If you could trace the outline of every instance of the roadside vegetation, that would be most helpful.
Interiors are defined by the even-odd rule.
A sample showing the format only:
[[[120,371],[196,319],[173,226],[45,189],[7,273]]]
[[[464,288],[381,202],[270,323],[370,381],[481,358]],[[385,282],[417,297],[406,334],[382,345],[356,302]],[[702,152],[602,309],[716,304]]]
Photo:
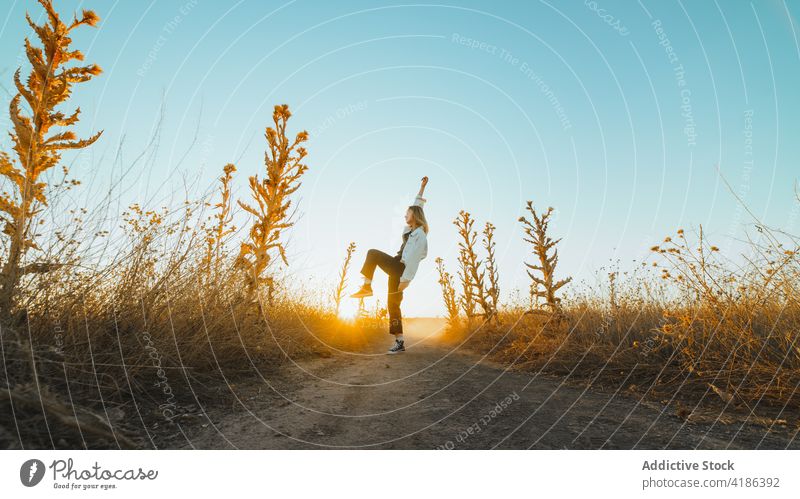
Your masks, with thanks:
[[[771,422],[796,424],[800,402],[800,266],[798,237],[757,224],[759,239],[750,241],[751,252],[742,266],[722,258],[719,248],[705,237],[702,226],[693,236],[680,229],[651,248],[652,257],[628,270],[605,269],[601,286],[572,289],[569,296],[560,296],[572,279],[558,274],[558,246],[571,241],[552,238],[548,223],[553,207],[539,213],[530,201],[526,207],[531,217],[520,217],[523,240],[530,245],[530,261],[520,263],[519,269],[502,269],[506,272],[526,270],[530,278],[529,293],[486,314],[483,274],[498,271],[494,263],[483,263],[470,234],[471,217],[463,211],[455,221],[462,239],[458,286],[446,270],[444,260],[437,260],[445,307],[449,320],[448,341],[466,344],[516,369],[567,376],[574,380],[606,386],[672,405],[677,415],[698,419],[703,414],[735,413],[759,420],[765,413]],[[502,276],[492,278],[494,289]],[[491,252],[482,256],[492,262]]]
[[[12,151],[0,151],[2,233],[0,237],[0,334],[2,383],[0,387],[0,448],[158,447],[164,439],[180,434],[180,424],[199,417],[204,404],[235,396],[232,386],[245,373],[267,376],[286,361],[306,355],[329,355],[333,349],[358,349],[368,340],[370,328],[380,327],[379,314],[365,311],[361,320],[341,321],[336,317],[341,288],[335,300],[287,277],[291,265],[285,245],[296,211],[295,196],[306,170],[308,132],[291,132],[289,105],[276,105],[265,133],[264,170],[248,179],[248,196],[236,198],[237,165],[224,165],[212,197],[185,198],[178,206],[129,206],[118,220],[101,211],[103,207],[70,207],[66,222],[54,226],[51,205],[62,206],[67,191],[78,188],[81,179],[73,179],[61,155],[64,151],[89,148],[101,138],[102,131],[81,140],[73,130],[80,117],[80,109],[67,110],[72,92],[92,91],[91,80],[102,72],[72,46],[71,33],[98,25],[99,17],[88,9],[69,19],[61,17],[50,0],[38,0],[46,15],[43,25],[26,18],[37,38],[23,41],[30,72],[17,71],[13,77],[17,93],[10,105]],[[231,224],[238,209],[249,215],[247,225],[240,230]],[[104,218],[104,228],[92,222]],[[218,386],[230,386],[220,394]]]

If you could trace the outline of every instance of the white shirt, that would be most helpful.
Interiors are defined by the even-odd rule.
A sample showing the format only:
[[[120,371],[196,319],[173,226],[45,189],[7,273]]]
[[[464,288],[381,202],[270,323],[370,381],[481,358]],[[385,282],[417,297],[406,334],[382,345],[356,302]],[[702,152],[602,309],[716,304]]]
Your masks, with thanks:
[[[400,278],[401,281],[411,281],[414,277],[418,268],[420,261],[427,256],[427,236],[423,228],[420,226],[412,230],[412,226],[406,225],[403,231],[403,237],[406,233],[410,233],[402,251],[401,260],[405,265],[405,269]],[[417,195],[412,205],[422,207],[427,200]]]

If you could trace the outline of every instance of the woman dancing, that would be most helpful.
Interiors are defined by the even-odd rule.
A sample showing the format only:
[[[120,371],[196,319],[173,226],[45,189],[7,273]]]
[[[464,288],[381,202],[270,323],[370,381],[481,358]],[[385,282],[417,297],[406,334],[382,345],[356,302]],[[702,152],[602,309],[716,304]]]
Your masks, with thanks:
[[[405,216],[406,225],[402,235],[402,244],[398,252],[394,257],[376,249],[370,249],[367,253],[361,272],[364,278],[361,288],[351,296],[355,298],[363,298],[373,295],[371,283],[376,267],[380,267],[388,276],[388,290],[387,305],[390,322],[389,333],[395,336],[395,344],[388,350],[389,355],[405,352],[400,305],[405,290],[415,275],[421,260],[427,256],[427,235],[429,228],[422,208],[426,201],[423,196],[428,180],[427,176],[422,178],[419,191],[412,205],[408,207]]]

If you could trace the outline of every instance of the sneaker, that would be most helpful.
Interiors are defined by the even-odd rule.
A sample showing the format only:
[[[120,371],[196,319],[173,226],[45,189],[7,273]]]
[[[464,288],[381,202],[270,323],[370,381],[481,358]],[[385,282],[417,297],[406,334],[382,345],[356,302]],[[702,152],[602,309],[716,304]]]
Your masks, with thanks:
[[[373,292],[370,284],[363,284],[358,291],[350,296],[353,298],[362,298],[372,296]]]
[[[387,354],[395,354],[404,352],[405,350],[403,341],[396,340],[394,346],[388,350]]]

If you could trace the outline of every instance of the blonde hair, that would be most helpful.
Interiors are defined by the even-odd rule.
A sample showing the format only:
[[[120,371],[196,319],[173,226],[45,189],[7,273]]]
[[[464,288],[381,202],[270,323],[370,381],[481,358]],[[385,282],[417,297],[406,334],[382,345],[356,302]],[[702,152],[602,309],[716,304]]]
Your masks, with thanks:
[[[429,227],[423,209],[419,206],[413,205],[408,207],[411,211],[413,220],[416,226],[421,226],[426,234],[429,232]]]

